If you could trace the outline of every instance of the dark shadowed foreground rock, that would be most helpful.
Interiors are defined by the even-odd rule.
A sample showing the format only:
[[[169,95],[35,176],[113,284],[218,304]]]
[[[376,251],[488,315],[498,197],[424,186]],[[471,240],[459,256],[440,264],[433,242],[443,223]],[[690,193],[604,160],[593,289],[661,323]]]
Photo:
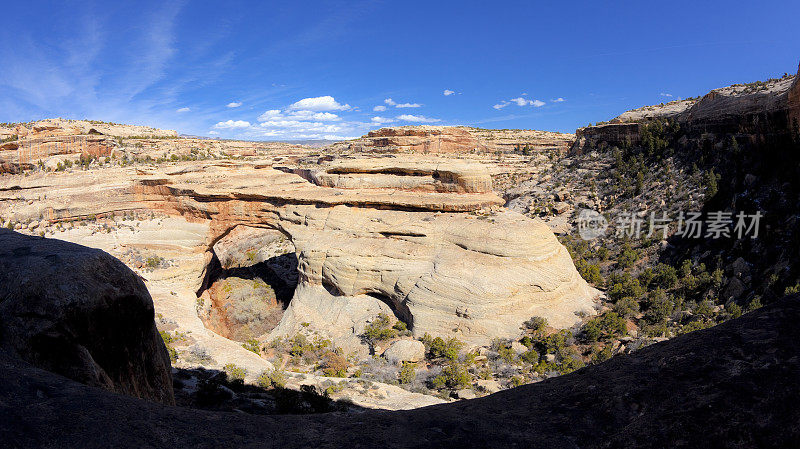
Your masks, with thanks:
[[[783,300],[713,328],[688,334],[560,377],[497,393],[483,398],[407,411],[368,411],[343,414],[263,416],[194,410],[139,400],[79,384],[0,354],[0,440],[8,447],[341,447],[354,448],[459,447],[546,448],[723,447],[738,448],[771,447],[779,448],[800,447],[800,301],[796,297]]]
[[[152,300],[142,280],[121,262],[103,251],[61,241],[27,236],[3,229],[0,233],[0,347],[10,357],[18,357],[42,369],[60,374],[76,381],[120,393],[170,404],[174,403],[169,356],[154,323],[154,310]]]

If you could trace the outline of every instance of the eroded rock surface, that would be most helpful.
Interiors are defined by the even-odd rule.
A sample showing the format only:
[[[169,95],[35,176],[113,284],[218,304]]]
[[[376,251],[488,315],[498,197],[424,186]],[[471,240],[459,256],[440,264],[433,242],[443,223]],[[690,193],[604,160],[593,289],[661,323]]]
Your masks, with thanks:
[[[546,150],[565,151],[574,139],[574,135],[562,133],[533,130],[493,130],[456,126],[425,126],[412,126],[388,127],[370,132],[361,138],[337,143],[332,148],[339,149],[362,150],[384,152],[404,152],[428,154],[464,154],[474,152],[504,152],[519,151],[526,147],[531,152]]]
[[[485,343],[495,336],[516,336],[522,322],[534,315],[545,316],[553,326],[568,327],[578,320],[576,312],[593,313],[592,300],[595,293],[578,275],[567,252],[545,224],[497,206],[503,201],[490,191],[491,178],[476,165],[445,165],[440,161],[418,160],[419,170],[413,173],[408,162],[365,159],[327,165],[304,177],[294,174],[297,170],[252,166],[203,166],[174,175],[163,173],[142,178],[136,190],[147,204],[190,215],[209,217],[212,221],[212,244],[238,225],[269,227],[289,236],[298,254],[299,285],[274,335],[294,334],[302,323],[308,323],[350,349],[358,346],[365,319],[388,310],[407,323],[414,334],[453,335],[469,342]],[[373,178],[343,187],[329,187],[330,174],[373,175],[377,172],[386,176],[421,178],[462,187],[458,189],[398,188],[380,188]]]

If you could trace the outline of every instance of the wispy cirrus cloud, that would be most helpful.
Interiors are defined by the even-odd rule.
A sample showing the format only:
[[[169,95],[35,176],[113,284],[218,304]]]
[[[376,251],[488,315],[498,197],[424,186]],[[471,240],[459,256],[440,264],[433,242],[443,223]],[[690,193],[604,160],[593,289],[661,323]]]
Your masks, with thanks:
[[[397,116],[397,119],[403,121],[419,123],[429,123],[438,122],[442,120],[434,118],[429,118],[425,116],[421,115],[402,114],[402,115]]]

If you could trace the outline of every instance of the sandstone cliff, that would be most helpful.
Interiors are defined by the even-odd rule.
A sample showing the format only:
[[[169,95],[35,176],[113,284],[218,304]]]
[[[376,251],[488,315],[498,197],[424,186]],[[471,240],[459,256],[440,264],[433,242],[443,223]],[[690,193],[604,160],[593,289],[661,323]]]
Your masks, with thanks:
[[[532,130],[494,130],[457,126],[424,126],[387,127],[370,132],[361,138],[334,144],[332,148],[340,150],[391,152],[405,152],[429,154],[462,154],[480,152],[509,152],[518,151],[525,147],[531,152],[546,150],[563,151],[567,149],[574,139],[574,135],[561,133]]]
[[[727,137],[734,136],[742,143],[761,144],[768,142],[775,146],[800,141],[800,93],[799,76],[794,75],[768,81],[734,85],[713,90],[699,99],[677,101],[657,106],[650,106],[626,112],[605,124],[578,129],[576,133],[577,139],[571,149],[571,153],[579,153],[588,148],[614,146],[628,146],[640,143],[642,126],[652,120],[667,120],[679,123],[688,140],[681,145],[685,146],[692,140],[700,143],[704,140],[718,142]]]

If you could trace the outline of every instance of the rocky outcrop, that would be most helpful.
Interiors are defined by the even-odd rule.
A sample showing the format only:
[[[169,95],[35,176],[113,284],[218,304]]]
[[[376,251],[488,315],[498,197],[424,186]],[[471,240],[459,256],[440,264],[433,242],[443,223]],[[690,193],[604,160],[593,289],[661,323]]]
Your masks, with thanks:
[[[56,240],[26,236],[0,228],[0,348],[10,356],[18,357],[35,366],[64,376],[87,385],[100,387],[111,391],[170,404],[174,402],[169,357],[163,342],[155,327],[153,303],[142,280],[121,262],[102,251]]]
[[[91,134],[115,137],[141,137],[146,136],[167,138],[179,136],[176,130],[164,130],[146,126],[131,125],[97,121],[75,120],[56,118],[54,119],[45,119],[33,122],[14,124],[0,127],[0,134],[16,135],[22,138],[34,138],[73,135],[86,135]]]
[[[150,209],[209,223],[205,262],[206,269],[190,288],[201,294],[199,312],[214,330],[229,322],[229,313],[210,315],[236,305],[222,284],[212,289],[214,282],[228,276],[256,280],[249,273],[214,273],[214,269],[233,270],[267,262],[285,249],[270,251],[273,237],[296,257],[297,287],[272,336],[294,334],[304,322],[352,349],[367,350],[360,337],[366,323],[379,313],[393,314],[406,322],[415,334],[454,336],[474,343],[487,342],[493,337],[517,335],[521,324],[535,314],[545,316],[553,326],[568,327],[579,321],[576,312],[594,313],[594,291],[579,277],[566,250],[544,224],[501,207],[504,200],[491,191],[491,177],[480,164],[410,155],[400,158],[335,159],[315,164],[276,164],[270,161],[181,162],[161,168],[141,165],[133,168],[116,167],[60,174],[36,174],[0,187],[2,217],[19,221],[95,219],[113,214],[151,214]],[[270,283],[280,304],[279,289]],[[46,193],[47,201],[37,200]]]
[[[273,336],[295,334],[305,322],[349,349],[362,348],[360,335],[367,320],[380,313],[393,313],[416,334],[454,336],[473,343],[488,342],[492,337],[516,335],[522,322],[535,315],[545,316],[555,327],[569,327],[578,320],[576,312],[592,314],[595,292],[578,275],[567,252],[545,224],[497,206],[503,201],[490,191],[490,177],[475,166],[464,167],[418,158],[415,171],[412,165],[372,159],[331,162],[300,178],[293,169],[255,166],[205,166],[172,175],[162,173],[143,177],[136,188],[142,202],[169,211],[211,218],[211,245],[237,226],[268,227],[290,237],[298,257],[299,285]],[[375,173],[392,180],[389,188],[379,188]],[[409,191],[396,188],[405,178],[423,179],[409,183]],[[344,173],[354,177],[346,183],[329,181]]]
[[[388,127],[370,132],[361,138],[334,144],[332,148],[360,151],[395,152],[404,152],[430,154],[489,152],[507,152],[518,151],[525,147],[531,152],[546,150],[565,151],[574,139],[574,135],[561,133],[532,130],[491,130],[458,126],[403,126],[401,127]]]
[[[398,412],[366,411],[350,416],[337,413],[309,416],[255,416],[238,413],[213,412],[163,406],[93,389],[40,370],[0,358],[0,398],[0,435],[10,447],[73,446],[94,447],[172,447],[176,442],[191,447],[217,447],[227,445],[293,447],[503,447],[660,448],[664,447],[775,448],[795,447],[800,439],[800,391],[795,384],[800,375],[800,300],[784,300],[715,327],[681,336],[567,375],[493,394],[483,398]]]
[[[576,133],[577,139],[571,150],[574,155],[593,148],[639,144],[643,124],[653,120],[669,120],[679,123],[681,131],[687,138],[683,145],[694,144],[699,147],[705,141],[716,143],[733,136],[742,144],[782,146],[792,142],[800,142],[800,119],[800,88],[797,83],[800,76],[786,76],[768,81],[734,85],[713,90],[700,99],[682,100],[656,106],[649,106],[626,112],[607,123],[579,129]]]

